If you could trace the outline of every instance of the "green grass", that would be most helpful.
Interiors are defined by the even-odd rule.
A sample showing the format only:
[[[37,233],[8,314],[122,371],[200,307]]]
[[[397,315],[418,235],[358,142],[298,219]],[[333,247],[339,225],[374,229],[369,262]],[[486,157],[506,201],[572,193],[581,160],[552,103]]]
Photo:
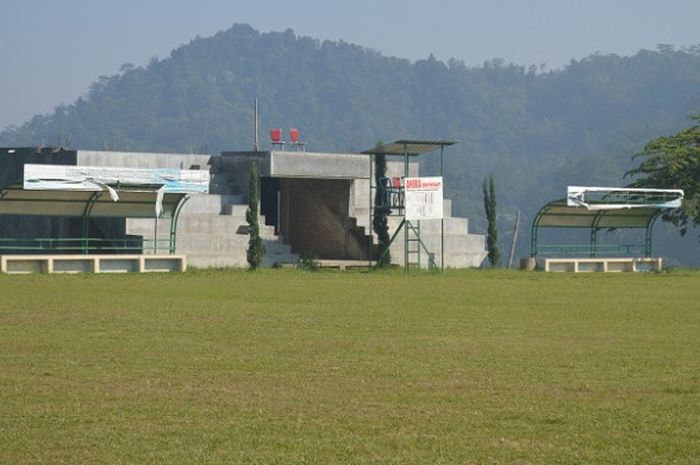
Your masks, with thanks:
[[[291,464],[302,463],[325,464],[698,464],[700,456],[700,273],[688,271],[658,274],[585,275],[478,271],[450,272],[443,276],[423,274],[268,271],[259,272],[199,272],[165,275],[0,276],[0,464]]]

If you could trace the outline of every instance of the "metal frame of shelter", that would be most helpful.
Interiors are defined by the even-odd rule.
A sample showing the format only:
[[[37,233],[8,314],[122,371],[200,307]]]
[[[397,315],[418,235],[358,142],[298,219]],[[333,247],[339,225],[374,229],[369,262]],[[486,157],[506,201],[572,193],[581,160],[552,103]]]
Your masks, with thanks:
[[[89,238],[89,220],[96,217],[107,218],[135,218],[154,219],[153,253],[158,253],[160,242],[167,242],[168,254],[174,254],[176,250],[178,216],[191,194],[183,193],[163,193],[161,215],[156,217],[157,190],[162,186],[131,186],[117,185],[111,187],[119,194],[119,200],[114,202],[107,191],[51,190],[25,190],[21,184],[14,184],[0,189],[0,215],[16,215],[50,217],[74,217],[81,218],[81,238],[44,238],[20,239],[4,238],[0,239],[0,250],[60,251],[64,252],[75,251],[85,254],[92,252],[115,251],[134,251],[145,248],[142,244],[150,240],[145,239],[137,241],[124,238]],[[168,239],[158,239],[157,219],[170,219],[169,235]],[[30,245],[24,246],[9,246],[4,244],[25,243]]]
[[[409,158],[440,150],[440,177],[444,175],[444,148],[456,144],[456,141],[440,140],[397,140],[397,141],[366,150],[360,153],[369,155],[369,182],[370,188],[369,213],[369,226],[373,228],[376,207],[374,194],[377,189],[384,189],[384,186],[377,186],[374,177],[374,155],[401,156],[403,160],[404,170],[404,181],[398,192],[398,201],[394,204],[389,201],[381,207],[388,210],[387,216],[397,216],[402,217],[401,222],[392,236],[373,267],[371,262],[373,247],[373,239],[370,243],[370,269],[376,269],[389,251],[392,244],[402,230],[404,231],[404,269],[407,274],[411,265],[421,266],[421,249],[425,251],[428,256],[428,268],[438,268],[434,258],[434,254],[429,251],[422,240],[420,234],[420,219],[415,224],[406,218],[405,197],[405,180],[409,175]],[[441,219],[440,235],[441,239],[441,251],[440,270],[444,271],[444,219]],[[410,262],[410,255],[416,255],[416,261]],[[413,243],[417,246],[412,251],[409,246]],[[380,197],[388,200],[387,196],[383,195]],[[373,237],[372,230],[369,237]]]
[[[652,249],[652,230],[657,219],[667,209],[650,206],[643,206],[626,208],[592,209],[567,205],[567,199],[560,199],[548,203],[539,210],[532,223],[531,238],[531,257],[535,258],[539,255],[547,255],[564,253],[592,257],[597,257],[601,251],[609,255],[628,255],[635,250],[643,251],[645,257],[650,257]],[[590,241],[588,246],[566,245],[543,245],[539,243],[538,231],[542,228],[585,228],[590,230]],[[598,244],[597,232],[603,229],[625,229],[645,229],[645,244],[614,246],[602,246]]]

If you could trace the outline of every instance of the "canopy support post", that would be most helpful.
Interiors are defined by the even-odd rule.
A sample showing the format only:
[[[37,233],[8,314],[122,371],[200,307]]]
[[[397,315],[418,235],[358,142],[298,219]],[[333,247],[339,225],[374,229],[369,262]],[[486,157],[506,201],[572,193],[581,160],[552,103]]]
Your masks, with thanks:
[[[440,268],[441,272],[444,272],[445,264],[445,259],[444,250],[445,246],[444,233],[444,191],[443,196],[441,208],[443,212],[440,222],[441,249]],[[443,186],[444,188],[444,146],[442,143],[440,146],[440,177],[442,178]],[[427,255],[430,257],[430,254]]]
[[[374,219],[373,210],[375,198],[374,197],[378,194],[372,190],[373,174],[373,166],[374,158],[373,154],[368,154],[369,162],[369,207],[368,211],[369,216],[368,227],[369,229],[368,234],[370,238],[368,254],[368,270],[371,270],[372,264],[372,260],[374,253],[374,248],[373,244],[374,238]]]
[[[177,224],[180,213],[185,203],[189,200],[190,196],[183,196],[178,203],[172,215],[171,219],[169,241],[169,254],[174,254],[176,250],[177,228]]]
[[[530,252],[531,258],[536,258],[538,251],[538,236],[539,222],[543,213],[544,213],[549,209],[546,204],[536,215],[533,221],[531,229],[531,237]]]
[[[652,233],[654,225],[661,213],[659,210],[655,215],[651,217],[647,225],[645,235],[645,257],[651,257],[652,249]]]
[[[406,205],[405,201],[406,183],[406,179],[409,174],[409,165],[408,148],[406,143],[403,144],[404,151],[403,155],[404,161],[404,170],[403,189],[404,193],[403,218],[403,222],[404,226],[408,223],[406,217]],[[404,227],[404,265],[405,274],[408,274],[409,270],[409,239],[408,241],[409,234],[408,227]]]
[[[85,205],[82,215],[82,233],[81,237],[82,245],[82,252],[84,255],[88,254],[89,248],[89,223],[90,215],[96,201],[102,193],[100,192],[95,192],[91,194],[91,195]]]
[[[589,254],[591,258],[595,258],[597,255],[597,233],[599,229],[599,224],[601,219],[607,212],[607,210],[601,210],[596,213],[591,226],[591,230],[590,247]]]

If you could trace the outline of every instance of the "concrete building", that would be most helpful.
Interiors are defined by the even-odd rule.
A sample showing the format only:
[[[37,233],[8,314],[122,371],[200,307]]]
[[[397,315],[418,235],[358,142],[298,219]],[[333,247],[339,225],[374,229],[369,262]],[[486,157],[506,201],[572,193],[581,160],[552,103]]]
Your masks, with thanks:
[[[264,266],[271,266],[276,263],[296,263],[303,253],[319,259],[369,260],[372,244],[378,243],[370,228],[370,157],[364,154],[318,153],[291,151],[225,152],[220,155],[175,154],[51,149],[15,148],[0,150],[0,189],[22,182],[23,165],[27,163],[114,167],[208,169],[211,175],[210,195],[192,195],[180,213],[177,231],[177,254],[187,254],[189,265],[197,267],[245,267],[248,237],[245,216],[250,165],[255,161],[261,174],[260,194],[261,234],[265,247]],[[444,221],[445,267],[478,267],[486,256],[484,236],[468,233],[468,219],[452,217],[450,200],[445,200]],[[77,237],[81,218],[42,218],[26,216],[1,216],[0,221],[0,238]],[[90,218],[90,236],[160,238],[169,231],[169,220],[122,218]],[[424,221],[420,231],[427,249],[439,252],[441,242],[439,221]],[[403,264],[403,241],[395,241],[391,250],[393,263]],[[402,163],[388,162],[389,176],[402,176],[404,167]],[[409,168],[410,176],[418,175],[419,165],[411,161]],[[398,225],[398,218],[389,218],[389,227],[395,229]]]

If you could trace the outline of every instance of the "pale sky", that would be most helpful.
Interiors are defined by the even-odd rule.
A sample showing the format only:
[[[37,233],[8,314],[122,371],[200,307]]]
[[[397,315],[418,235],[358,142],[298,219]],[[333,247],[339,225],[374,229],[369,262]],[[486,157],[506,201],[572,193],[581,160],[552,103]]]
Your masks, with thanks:
[[[0,129],[12,124],[19,125],[36,114],[50,112],[59,103],[70,103],[87,92],[89,86],[98,76],[114,74],[124,62],[145,65],[151,56],[166,57],[171,50],[199,35],[205,37],[238,23],[247,23],[259,31],[282,31],[290,27],[298,34],[320,39],[343,40],[378,50],[385,55],[416,59],[426,58],[430,53],[443,60],[454,58],[465,61],[467,65],[478,65],[495,57],[525,65],[546,63],[549,69],[562,67],[572,59],[579,59],[596,52],[630,55],[643,48],[654,49],[659,42],[680,47],[700,44],[700,0],[474,0],[439,0],[425,1],[403,0],[354,0],[348,3],[325,0],[270,1],[181,0],[0,0]]]

